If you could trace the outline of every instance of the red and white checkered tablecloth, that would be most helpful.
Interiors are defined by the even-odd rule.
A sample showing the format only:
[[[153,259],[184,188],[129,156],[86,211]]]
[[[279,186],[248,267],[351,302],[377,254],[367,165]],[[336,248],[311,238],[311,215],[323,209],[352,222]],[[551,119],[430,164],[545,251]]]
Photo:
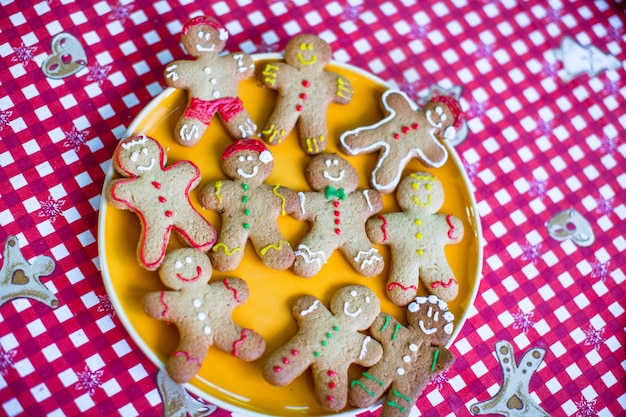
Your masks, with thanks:
[[[306,0],[168,1],[68,0],[0,1],[0,244],[15,236],[26,261],[45,255],[55,262],[55,271],[41,279],[58,300],[58,308],[21,297],[0,304],[0,416],[159,416],[165,414],[154,376],[158,369],[137,348],[112,309],[100,273],[96,238],[100,199],[105,173],[118,140],[141,109],[164,88],[164,65],[184,55],[178,38],[183,24],[192,15],[202,13],[219,18],[231,34],[227,48],[251,53],[283,50],[288,39],[302,32],[317,33],[332,45],[334,59],[360,67],[401,88],[420,103],[434,86],[458,94],[467,119],[468,135],[456,148],[471,179],[483,228],[485,261],[478,295],[466,323],[451,348],[457,359],[452,368],[428,385],[412,416],[470,416],[472,405],[496,396],[503,382],[503,372],[494,351],[496,342],[510,342],[517,360],[529,349],[545,348],[543,362],[533,374],[527,387],[534,402],[552,416],[622,416],[626,414],[626,260],[626,145],[623,134],[626,129],[626,17],[624,1],[570,1],[411,0],[310,2]],[[61,33],[69,33],[82,47],[86,58],[82,69],[71,76],[54,80],[41,69],[51,54],[51,40]],[[573,208],[590,223],[596,241],[588,247],[550,237],[546,225],[556,214]],[[226,417],[232,413],[218,408],[213,415]]]

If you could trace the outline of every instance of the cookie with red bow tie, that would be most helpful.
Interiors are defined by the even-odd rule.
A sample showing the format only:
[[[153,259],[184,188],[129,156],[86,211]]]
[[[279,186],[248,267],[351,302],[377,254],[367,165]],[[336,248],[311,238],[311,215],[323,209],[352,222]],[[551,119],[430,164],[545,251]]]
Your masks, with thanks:
[[[303,277],[312,277],[318,273],[335,250],[339,250],[356,272],[364,276],[372,276],[380,273],[384,265],[383,258],[369,240],[365,231],[365,221],[382,209],[382,197],[377,191],[369,189],[358,189],[358,173],[347,161],[336,154],[321,153],[311,159],[305,170],[305,177],[314,192],[299,192],[297,207],[292,216],[300,220],[305,220],[311,223],[310,230],[297,247],[293,269],[296,274]]]

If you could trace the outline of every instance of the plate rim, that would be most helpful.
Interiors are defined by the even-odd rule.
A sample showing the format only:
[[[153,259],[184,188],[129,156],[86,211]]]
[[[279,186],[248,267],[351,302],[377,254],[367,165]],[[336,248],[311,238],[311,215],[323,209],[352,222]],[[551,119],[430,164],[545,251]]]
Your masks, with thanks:
[[[164,371],[166,365],[152,350],[136,331],[134,326],[124,312],[111,279],[107,261],[104,226],[107,209],[109,205],[106,196],[106,189],[114,174],[114,169],[111,158],[108,163],[100,196],[97,237],[100,272],[107,294],[119,320],[132,340],[154,365]],[[473,228],[477,244],[477,258],[476,273],[474,279],[475,283],[469,295],[467,309],[460,318],[446,346],[449,348],[454,342],[463,328],[468,318],[469,311],[474,305],[482,279],[482,272],[484,260],[482,226],[474,191],[474,187],[454,146],[444,139],[443,144],[459,169],[470,200],[467,207],[471,208],[471,214],[474,220]],[[190,383],[183,384],[187,390],[217,406],[226,410],[253,417],[267,417],[272,415],[244,408],[213,396]],[[152,98],[133,119],[117,142],[129,137],[130,133],[139,134],[134,128],[161,102],[179,89],[172,87],[168,87]],[[348,63],[331,60],[328,65],[338,67],[365,77],[387,89],[398,89],[374,74]],[[317,417],[352,417],[365,412],[374,410],[380,406],[382,399],[375,404],[367,408],[357,408],[350,410],[327,414]],[[275,60],[284,58],[284,53],[272,52],[250,54],[254,62],[265,60]],[[203,383],[220,391],[224,390],[201,377]]]

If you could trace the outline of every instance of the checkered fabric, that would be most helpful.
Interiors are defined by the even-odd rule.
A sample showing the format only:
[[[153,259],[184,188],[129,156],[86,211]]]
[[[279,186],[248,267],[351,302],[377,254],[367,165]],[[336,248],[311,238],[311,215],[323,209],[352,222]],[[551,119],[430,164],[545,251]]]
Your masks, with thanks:
[[[495,396],[502,385],[502,371],[493,347],[501,339],[512,344],[517,359],[531,347],[546,349],[545,358],[528,383],[531,398],[552,416],[624,416],[626,408],[626,275],[626,168],[626,71],[626,15],[623,1],[576,1],[406,0],[309,2],[305,0],[170,1],[0,0],[0,243],[15,235],[26,260],[42,255],[55,259],[55,271],[41,280],[60,301],[57,309],[24,298],[0,305],[0,416],[159,416],[164,414],[155,379],[156,368],[135,346],[110,305],[99,270],[96,238],[99,201],[106,170],[118,140],[143,106],[164,89],[164,65],[185,55],[178,38],[183,24],[192,15],[201,13],[218,17],[231,34],[227,48],[251,53],[283,50],[288,39],[302,32],[316,33],[330,43],[337,61],[349,63],[377,75],[421,103],[434,84],[447,91],[458,87],[469,133],[457,149],[472,182],[484,233],[484,267],[478,295],[467,322],[451,348],[457,359],[453,367],[427,386],[412,416],[469,416],[473,405]],[[87,64],[75,74],[59,80],[45,76],[41,66],[51,53],[51,40],[62,31],[73,35],[84,48]],[[550,237],[546,225],[556,213],[575,208],[591,225],[596,241],[588,247]],[[575,55],[563,55],[563,39],[576,43]],[[228,416],[232,413],[219,408],[213,415]]]

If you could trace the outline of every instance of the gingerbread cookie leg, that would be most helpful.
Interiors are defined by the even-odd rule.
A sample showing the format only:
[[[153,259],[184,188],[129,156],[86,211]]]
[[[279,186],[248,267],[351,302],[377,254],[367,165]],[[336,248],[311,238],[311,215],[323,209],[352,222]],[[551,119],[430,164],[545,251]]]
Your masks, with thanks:
[[[175,127],[175,137],[178,143],[187,147],[191,147],[197,144],[207,129],[209,127],[196,118],[181,117]]]
[[[314,384],[317,388],[315,392],[316,399],[325,409],[333,411],[340,411],[346,406],[348,394],[348,378],[347,365],[343,364],[338,367],[322,367],[313,365],[312,370],[313,374]]]
[[[293,270],[296,275],[307,278],[312,277],[317,274],[326,263],[333,251],[328,242],[322,246],[314,246],[314,242],[318,242],[322,239],[310,237],[302,241],[298,246],[297,250],[294,252],[295,258],[293,265]]]
[[[182,334],[180,343],[166,364],[166,370],[173,380],[179,383],[186,382],[190,380],[197,374],[208,351],[209,346],[205,343],[197,343],[196,338]]]
[[[357,240],[359,238],[356,238],[339,249],[345,256],[350,265],[363,276],[370,277],[379,274],[382,270],[384,266],[383,257],[379,254],[378,250],[370,245],[368,240],[364,238]]]
[[[444,256],[433,256],[433,264],[435,266],[424,265],[420,268],[420,277],[426,288],[429,293],[433,294],[447,302],[455,299],[458,294],[458,283]]]
[[[326,118],[324,114],[308,114],[308,115],[301,117],[298,123],[300,145],[309,155],[314,155],[324,151],[328,142],[326,124]],[[316,111],[319,109],[311,109]]]
[[[288,241],[284,239],[277,227],[267,225],[268,229],[264,231],[263,236],[251,235],[251,241],[263,263],[270,268],[277,270],[283,270],[288,268],[293,264],[294,258],[294,253]]]
[[[274,112],[267,121],[264,128],[261,132],[261,138],[270,145],[278,145],[282,143],[295,126],[299,116],[299,113],[295,112]],[[277,100],[276,108],[279,109],[286,105],[280,97]]]
[[[208,250],[216,240],[217,234],[214,228],[208,224],[200,214],[191,208],[189,208],[178,217],[175,230],[179,238],[188,245],[203,251]],[[184,210],[183,206],[180,211]]]
[[[237,267],[243,258],[248,237],[247,234],[242,233],[224,234],[223,231],[228,229],[227,225],[223,225],[222,231],[218,240],[209,253],[210,258],[214,268],[221,272],[231,271]]]
[[[148,219],[144,227],[143,226],[138,249],[138,258],[141,259],[146,268],[150,270],[155,270],[159,266],[165,255],[167,247],[171,225],[165,222],[160,222],[157,218],[152,221]]]
[[[236,114],[232,115],[227,119],[219,113],[224,122],[223,125],[231,137],[238,139],[250,139],[254,137],[257,127],[246,111],[242,109],[241,111]]]

